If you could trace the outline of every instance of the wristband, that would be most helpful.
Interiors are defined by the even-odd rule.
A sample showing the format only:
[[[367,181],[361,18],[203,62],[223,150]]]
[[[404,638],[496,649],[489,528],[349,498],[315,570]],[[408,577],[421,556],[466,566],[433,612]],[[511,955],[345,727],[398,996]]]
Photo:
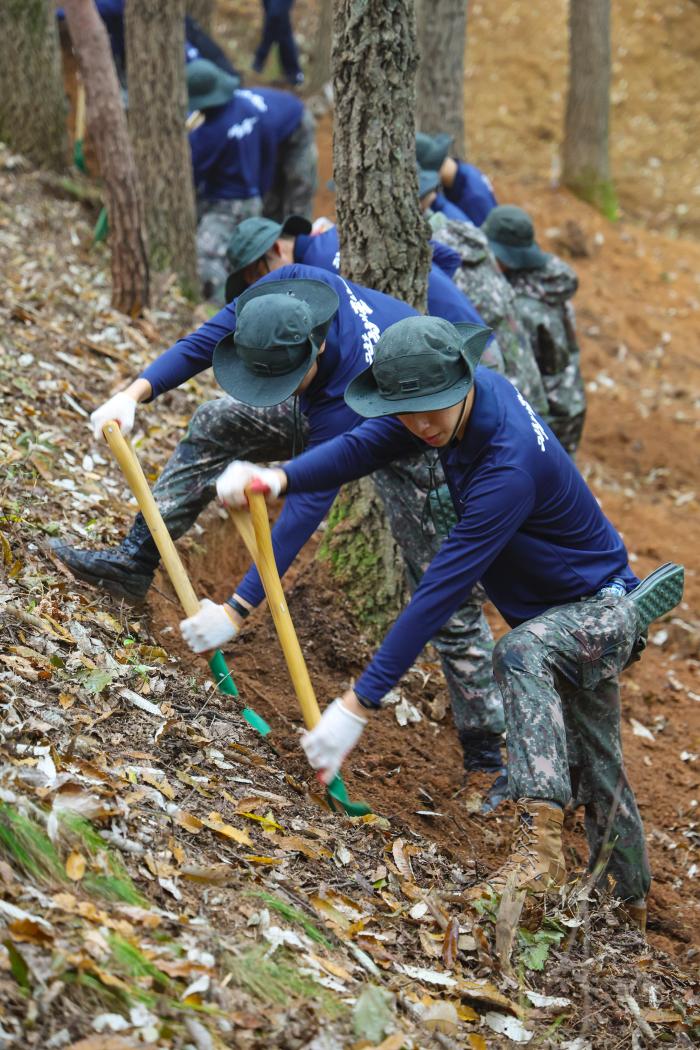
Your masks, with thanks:
[[[249,616],[250,610],[243,605],[239,600],[233,596],[226,599],[225,604],[229,605],[243,620]]]

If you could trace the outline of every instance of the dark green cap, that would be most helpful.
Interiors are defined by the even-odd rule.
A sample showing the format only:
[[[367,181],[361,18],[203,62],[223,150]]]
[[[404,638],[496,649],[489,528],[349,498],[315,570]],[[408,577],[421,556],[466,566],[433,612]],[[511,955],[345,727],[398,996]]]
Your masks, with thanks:
[[[434,135],[418,132],[416,136],[416,155],[418,166],[423,169],[438,171],[446,158],[453,141],[453,136],[443,133]]]
[[[418,168],[419,198],[421,200],[428,194],[433,191],[438,191],[441,185],[439,174],[437,171],[432,171]]]
[[[234,92],[240,85],[240,77],[227,74],[212,62],[205,59],[196,59],[186,65],[186,74],[189,106],[192,111],[203,110],[224,104],[230,101]]]
[[[257,282],[239,297],[236,305],[237,329],[222,339],[214,349],[213,366],[216,379],[225,391],[243,403],[258,407],[271,406],[282,402],[294,392],[315,360],[339,305],[335,291],[323,281],[291,278],[284,280],[265,280]]]
[[[238,225],[229,242],[226,252],[227,261],[233,269],[226,282],[226,301],[230,302],[244,291],[246,286],[242,271],[248,266],[261,258],[273,245],[280,236],[294,236],[311,233],[312,226],[308,219],[298,215],[291,215],[281,224],[262,217],[253,217],[245,220]]]
[[[367,418],[447,408],[464,400],[473,384],[475,371],[485,347],[492,333],[488,327],[467,323],[453,324],[440,318],[427,316],[412,316],[393,324],[384,331],[376,345],[374,363],[351,381],[345,392],[345,402],[358,414]]]
[[[529,215],[522,209],[512,205],[499,205],[492,209],[481,228],[488,238],[489,245],[496,258],[512,269],[534,269],[544,266],[550,256],[541,250],[535,240],[533,223]]]

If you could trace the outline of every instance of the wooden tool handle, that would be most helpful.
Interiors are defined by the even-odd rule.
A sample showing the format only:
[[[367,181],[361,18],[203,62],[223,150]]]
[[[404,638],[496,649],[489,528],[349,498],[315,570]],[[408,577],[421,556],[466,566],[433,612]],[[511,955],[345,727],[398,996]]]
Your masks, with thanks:
[[[84,83],[79,79],[77,90],[76,110],[74,136],[76,141],[84,140],[86,120],[86,96]]]
[[[306,727],[311,730],[320,720],[320,711],[302,652],[286,602],[274,556],[267,508],[264,495],[249,488],[246,492],[248,499],[257,548],[256,564],[267,596],[270,609]]]
[[[236,528],[249,554],[253,561],[257,567],[258,555],[257,543],[250,515],[247,510],[228,507],[229,516]]]
[[[170,579],[187,617],[195,615],[200,610],[200,604],[153,496],[141,466],[129,441],[122,434],[117,421],[110,421],[103,426],[103,434],[123,473],[144,517]]]

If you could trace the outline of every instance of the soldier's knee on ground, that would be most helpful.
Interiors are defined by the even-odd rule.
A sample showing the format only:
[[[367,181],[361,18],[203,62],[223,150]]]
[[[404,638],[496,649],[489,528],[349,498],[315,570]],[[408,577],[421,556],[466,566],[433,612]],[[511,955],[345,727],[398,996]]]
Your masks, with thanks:
[[[227,398],[218,398],[213,400],[205,402],[197,407],[190,421],[187,432],[186,440],[194,443],[205,444],[217,438],[217,434],[224,416],[230,410]]]

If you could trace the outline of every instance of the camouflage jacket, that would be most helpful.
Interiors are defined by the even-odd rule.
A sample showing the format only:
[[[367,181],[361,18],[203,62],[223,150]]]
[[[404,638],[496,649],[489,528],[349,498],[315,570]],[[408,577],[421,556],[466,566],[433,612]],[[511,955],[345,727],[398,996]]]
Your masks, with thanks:
[[[555,256],[550,256],[546,265],[538,269],[510,271],[507,275],[508,282],[515,295],[515,306],[519,320],[525,329],[542,377],[547,397],[550,424],[564,446],[570,452],[574,452],[580,440],[586,408],[585,392],[580,370],[580,350],[576,339],[573,307],[570,301],[579,286],[576,274],[564,261]]]
[[[485,234],[478,228],[467,223],[446,219],[438,213],[431,218],[432,238],[453,248],[460,255],[461,263],[452,277],[455,283],[471,300],[485,321],[494,331],[503,357],[505,373],[537,412],[548,420],[546,395],[526,330],[518,319],[515,307],[515,294],[501,273],[489,248]]]

